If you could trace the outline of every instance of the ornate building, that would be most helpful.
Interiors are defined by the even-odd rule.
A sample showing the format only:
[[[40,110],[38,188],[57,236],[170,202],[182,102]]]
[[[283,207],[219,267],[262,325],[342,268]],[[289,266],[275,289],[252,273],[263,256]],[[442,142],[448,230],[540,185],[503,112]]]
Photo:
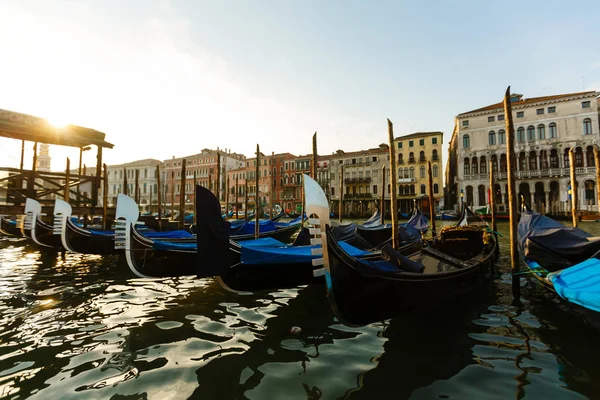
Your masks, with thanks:
[[[561,212],[568,208],[570,183],[568,153],[570,148],[575,148],[575,164],[577,175],[580,209],[597,210],[595,170],[593,151],[593,146],[599,143],[599,124],[598,91],[582,92],[524,99],[520,94],[511,94],[515,137],[517,191],[535,210],[549,212]],[[470,205],[481,207],[488,205],[490,193],[494,195],[500,211],[507,209],[506,139],[504,110],[501,102],[460,114],[455,119],[455,127],[450,145],[446,177],[448,200],[452,205],[458,204],[461,198]],[[497,174],[497,183],[491,192],[489,186],[489,162]]]

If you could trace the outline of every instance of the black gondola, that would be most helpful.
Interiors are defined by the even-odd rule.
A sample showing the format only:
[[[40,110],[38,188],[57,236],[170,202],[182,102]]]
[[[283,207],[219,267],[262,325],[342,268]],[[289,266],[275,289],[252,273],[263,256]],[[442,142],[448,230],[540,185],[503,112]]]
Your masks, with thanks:
[[[328,222],[328,202],[318,183],[305,175],[305,193],[319,193],[320,200],[307,201],[308,214],[314,214],[322,218],[318,221],[324,232],[320,233],[323,250],[324,273],[326,278],[329,301],[340,322],[352,326],[359,326],[389,318],[419,307],[427,307],[460,297],[472,291],[491,278],[497,254],[495,236],[488,231],[487,225],[467,225],[467,218],[472,215],[466,206],[457,226],[443,228],[435,239],[426,243],[421,250],[406,257],[387,246],[378,261],[364,261],[348,255],[333,237]]]
[[[0,234],[8,236],[21,236],[21,230],[17,223],[17,219],[13,220],[6,216],[0,214]]]
[[[544,290],[560,300],[561,306],[571,314],[596,330],[600,330],[600,261],[600,237],[595,237],[579,228],[565,227],[560,223],[527,208],[521,215],[518,228],[518,237],[519,251],[528,269],[529,274]]]

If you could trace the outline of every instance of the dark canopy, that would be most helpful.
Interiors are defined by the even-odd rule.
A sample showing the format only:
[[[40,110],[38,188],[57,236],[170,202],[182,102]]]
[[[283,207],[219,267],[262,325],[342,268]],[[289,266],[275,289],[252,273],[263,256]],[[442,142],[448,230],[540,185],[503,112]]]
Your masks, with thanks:
[[[77,147],[82,147],[90,145],[96,145],[100,147],[113,148],[113,144],[106,142],[104,133],[92,129],[74,125],[67,125],[64,127],[56,127],[49,123],[46,119],[16,112],[0,109],[0,137],[5,137],[28,141],[58,145]]]

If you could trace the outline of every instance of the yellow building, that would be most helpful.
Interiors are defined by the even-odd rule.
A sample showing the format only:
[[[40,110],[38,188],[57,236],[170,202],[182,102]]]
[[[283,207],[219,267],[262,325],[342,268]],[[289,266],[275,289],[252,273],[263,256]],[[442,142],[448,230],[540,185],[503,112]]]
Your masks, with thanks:
[[[443,132],[437,131],[433,132],[418,132],[395,138],[396,154],[398,169],[398,189],[399,207],[401,211],[410,210],[414,199],[420,200],[422,209],[429,207],[428,199],[430,194],[428,176],[428,163],[431,162],[433,182],[433,196],[437,205],[443,196],[443,179],[441,154],[443,141]]]

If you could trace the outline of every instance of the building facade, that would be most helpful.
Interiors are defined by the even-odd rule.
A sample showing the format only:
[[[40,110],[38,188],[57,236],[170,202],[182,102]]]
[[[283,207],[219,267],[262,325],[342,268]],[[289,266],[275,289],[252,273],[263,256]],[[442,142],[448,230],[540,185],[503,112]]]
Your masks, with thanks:
[[[136,198],[135,189],[135,182],[136,170],[138,174],[138,184],[139,206],[141,211],[150,211],[152,204],[156,205],[158,201],[158,189],[157,166],[160,166],[161,182],[164,182],[164,164],[160,160],[150,159],[145,159],[127,163],[107,166],[108,180],[108,207],[116,206],[117,202],[117,197],[119,193],[127,193],[131,198]],[[125,190],[125,179],[127,182],[127,190]],[[164,205],[164,193],[162,200]]]
[[[569,149],[574,149],[579,205],[579,209],[597,210],[595,169],[593,151],[595,145],[599,144],[599,124],[598,91],[582,92],[524,99],[519,93],[511,95],[515,140],[517,193],[537,211],[558,213],[569,210],[570,177],[569,172]],[[489,197],[493,194],[500,211],[506,211],[508,206],[507,181],[506,131],[503,104],[499,103],[457,115],[451,144],[447,178],[449,200],[455,205],[462,200],[475,207],[485,207],[489,202]],[[496,172],[497,182],[493,188],[489,188],[489,171],[490,167]]]

